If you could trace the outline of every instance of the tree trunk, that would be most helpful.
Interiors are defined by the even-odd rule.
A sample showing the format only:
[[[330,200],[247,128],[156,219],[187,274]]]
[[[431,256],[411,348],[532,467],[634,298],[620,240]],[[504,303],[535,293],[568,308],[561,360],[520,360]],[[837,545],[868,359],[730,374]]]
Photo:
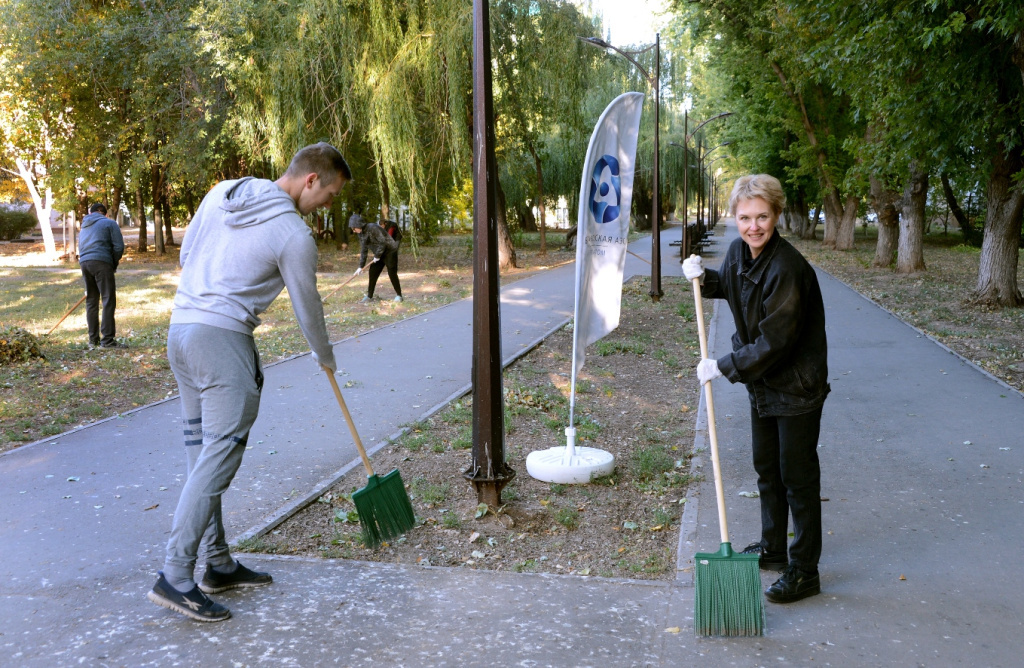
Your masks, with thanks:
[[[20,175],[33,201],[37,218],[44,243],[45,252],[48,257],[57,257],[57,251],[50,221],[53,202],[52,190],[48,187],[44,188],[44,193],[41,194],[37,185],[35,171],[29,169],[29,165],[20,158],[16,158],[16,163]]]
[[[155,250],[158,255],[165,254],[163,222],[163,217],[160,202],[160,194],[162,187],[159,167],[155,165],[151,167],[151,197],[153,208],[153,225],[155,241]]]
[[[896,255],[899,236],[899,213],[895,205],[900,201],[900,193],[886,188],[882,182],[872,175],[870,179],[870,189],[872,201],[872,208],[878,216],[878,235],[873,266],[878,267],[890,267]]]
[[[380,214],[382,222],[383,221],[389,220],[390,210],[390,190],[386,175],[383,170],[380,170],[381,196]]]
[[[900,221],[896,272],[902,274],[908,274],[926,270],[923,255],[923,233],[928,184],[928,174],[916,165],[911,165],[910,177],[904,191],[902,203],[902,213]]]
[[[121,224],[120,216],[121,215],[120,206],[123,194],[123,183],[113,185],[112,190],[112,194],[110,208],[108,212],[108,216]]]
[[[809,223],[809,219],[806,198],[802,188],[797,190],[796,194],[792,201],[788,203],[786,216],[789,228],[797,238],[804,238],[805,230]]]
[[[520,205],[515,208],[516,216],[521,231],[528,232],[538,231],[537,221],[532,211],[532,207],[525,205]]]
[[[540,253],[542,256],[547,254],[546,239],[546,227],[545,216],[544,193],[542,165],[540,158],[535,149],[531,146],[530,150],[535,160],[535,165],[537,185],[537,191],[538,225],[540,232]]]
[[[1014,182],[1013,176],[1024,167],[1024,159],[1021,148],[1017,147],[1009,154],[1002,148],[993,158],[993,168],[988,182],[987,191],[988,204],[977,284],[972,298],[986,304],[1015,307],[1024,305],[1024,298],[1017,286],[1018,248],[1024,211],[1024,186]]]
[[[189,218],[189,223],[194,218],[195,212],[195,204],[193,194],[191,189],[186,187],[185,190],[184,202]]]
[[[961,230],[961,234],[965,243],[973,246],[977,246],[981,245],[981,236],[959,205],[954,192],[952,188],[947,174],[944,171],[940,176],[944,195],[950,212],[956,220]]]
[[[115,154],[115,173],[113,178],[112,193],[110,204],[109,217],[121,224],[121,215],[120,208],[124,190],[124,170],[122,166],[122,153],[118,150]]]
[[[859,205],[859,197],[852,194],[848,194],[836,234],[836,239],[835,248],[838,250],[850,250],[854,247],[856,226],[856,217]]]
[[[142,184],[138,183],[134,195],[136,208],[134,215],[138,222],[138,237],[137,252],[144,253],[148,251],[148,237],[147,222],[144,207],[144,195],[142,189]]]
[[[347,221],[344,220],[343,203],[336,197],[330,209],[334,235],[335,249],[339,251],[347,248],[348,237],[343,233],[348,231]]]
[[[172,226],[171,208],[170,193],[167,184],[166,179],[163,179],[163,187],[161,193],[161,207],[163,215],[166,238],[166,244],[172,247],[176,245],[173,235]]]
[[[497,197],[496,215],[498,231],[498,240],[497,238],[499,271],[517,267],[517,260],[515,250],[508,229],[506,214],[506,198],[499,178],[495,178],[495,188]]]
[[[843,207],[840,198],[839,192],[836,187],[828,188],[823,191],[823,207],[825,216],[825,228],[823,241],[823,245],[829,248],[836,248],[840,225],[843,215]]]
[[[817,206],[813,211],[803,232],[800,237],[805,240],[816,240],[816,230],[821,210],[821,206]]]

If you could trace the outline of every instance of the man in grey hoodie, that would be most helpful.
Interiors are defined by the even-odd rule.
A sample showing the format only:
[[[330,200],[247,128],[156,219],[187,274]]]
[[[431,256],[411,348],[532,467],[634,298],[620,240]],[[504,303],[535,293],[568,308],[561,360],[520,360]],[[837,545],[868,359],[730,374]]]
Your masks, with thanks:
[[[311,347],[314,360],[333,374],[337,369],[316,284],[317,249],[310,229],[300,216],[329,205],[352,174],[339,150],[323,142],[298,150],[284,175],[275,181],[251,178],[221,182],[204,198],[186,232],[180,252],[181,274],[168,333],[168,356],[181,396],[188,475],[175,512],[163,570],[148,597],[151,601],[200,621],[220,621],[230,617],[230,611],[205,595],[236,588],[261,586],[273,582],[270,575],[245,568],[230,555],[222,520],[221,497],[228,488],[242,460],[251,427],[257,416],[263,377],[253,332],[260,322],[259,316],[287,286],[299,326]],[[193,574],[201,551],[208,567],[198,586]]]
[[[84,217],[79,238],[79,261],[86,288],[86,317],[90,345],[106,348],[122,347],[115,340],[116,283],[114,275],[124,251],[123,237],[116,222],[106,217],[107,209],[103,203],[95,203],[89,209],[90,213]],[[98,317],[102,300],[102,321]]]

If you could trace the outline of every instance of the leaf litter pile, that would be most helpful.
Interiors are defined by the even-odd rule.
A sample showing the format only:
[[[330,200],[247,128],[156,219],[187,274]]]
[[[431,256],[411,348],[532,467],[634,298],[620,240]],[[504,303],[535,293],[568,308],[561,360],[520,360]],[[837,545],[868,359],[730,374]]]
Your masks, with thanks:
[[[529,452],[564,445],[567,422],[572,333],[568,325],[506,370],[504,377],[506,458],[518,475],[503,491],[500,509],[478,505],[475,492],[462,475],[471,458],[471,395],[456,401],[431,418],[411,426],[403,437],[374,454],[374,468],[382,473],[398,467],[411,495],[417,526],[401,538],[373,550],[364,547],[351,494],[366,484],[362,467],[355,469],[319,499],[266,534],[246,541],[238,547],[246,551],[481,569],[652,579],[674,577],[679,520],[687,497],[699,388],[693,371],[699,357],[692,291],[682,279],[663,280],[664,297],[655,304],[648,295],[648,281],[635,279],[624,286],[620,328],[588,348],[587,362],[577,381],[577,444],[607,450],[616,457],[614,474],[583,485],[546,484],[528,476],[525,460]]]

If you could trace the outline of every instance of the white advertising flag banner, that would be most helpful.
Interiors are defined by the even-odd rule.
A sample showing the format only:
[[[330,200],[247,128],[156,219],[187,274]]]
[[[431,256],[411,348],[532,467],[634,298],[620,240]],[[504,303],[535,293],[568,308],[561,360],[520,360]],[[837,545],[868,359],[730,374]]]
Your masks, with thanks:
[[[577,234],[575,323],[574,330],[574,375],[583,367],[586,347],[615,329],[619,324],[621,305],[622,281],[627,246],[636,152],[644,94],[631,92],[619,96],[609,104],[597,123],[591,138],[584,167],[580,192]]]

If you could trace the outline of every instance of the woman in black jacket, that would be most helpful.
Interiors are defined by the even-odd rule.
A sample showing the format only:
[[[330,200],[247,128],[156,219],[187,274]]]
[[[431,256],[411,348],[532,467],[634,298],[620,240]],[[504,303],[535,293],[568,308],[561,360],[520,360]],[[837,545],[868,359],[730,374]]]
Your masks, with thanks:
[[[719,269],[705,271],[700,256],[685,260],[682,268],[687,279],[700,278],[705,297],[726,299],[736,323],[732,352],[717,359],[702,360],[696,371],[701,385],[723,375],[731,382],[744,382],[751,402],[753,463],[758,476],[762,521],[762,538],[742,552],[759,554],[763,569],[783,570],[783,575],[764,592],[770,602],[787,603],[820,593],[818,566],[822,543],[820,487],[820,471],[817,448],[823,402],[829,392],[824,309],[819,285],[812,266],[774,229],[786,202],[780,182],[770,175],[751,175],[738,179],[728,202],[741,237],[731,244]],[[793,513],[794,539],[787,552],[789,513]]]

